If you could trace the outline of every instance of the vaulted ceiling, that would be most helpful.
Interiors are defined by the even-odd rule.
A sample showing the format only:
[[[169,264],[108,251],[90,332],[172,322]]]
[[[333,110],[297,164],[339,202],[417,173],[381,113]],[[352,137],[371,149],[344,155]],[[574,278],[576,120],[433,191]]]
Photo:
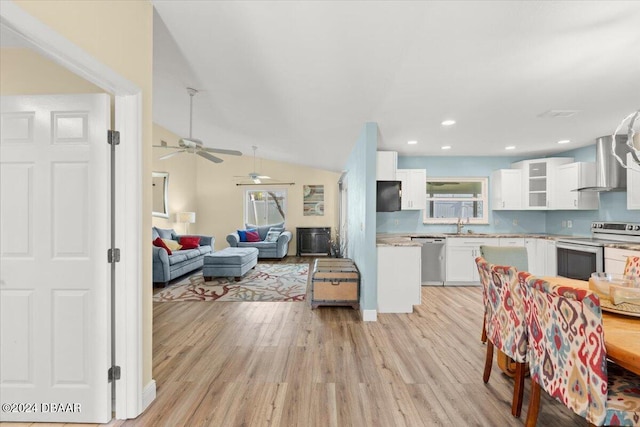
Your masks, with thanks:
[[[380,149],[398,151],[401,155],[456,156],[538,156],[593,144],[596,137],[612,133],[621,120],[640,106],[640,1],[189,1],[155,0],[154,45],[154,122],[186,137],[189,130],[189,99],[186,86],[200,90],[194,101],[193,136],[202,139],[208,147],[238,149],[250,156],[252,144],[259,146],[259,156],[338,171],[343,167],[364,122],[377,122],[380,128]],[[457,124],[446,127],[440,123],[452,118]]]

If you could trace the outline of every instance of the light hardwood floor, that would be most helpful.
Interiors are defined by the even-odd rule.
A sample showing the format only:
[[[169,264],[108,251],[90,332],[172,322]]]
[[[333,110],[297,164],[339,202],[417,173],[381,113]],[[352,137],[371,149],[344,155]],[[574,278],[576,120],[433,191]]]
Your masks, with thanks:
[[[485,347],[480,341],[481,317],[481,292],[479,287],[422,287],[422,305],[411,314],[379,314],[377,322],[362,322],[357,311],[347,307],[320,307],[313,311],[307,302],[279,303],[260,302],[154,303],[153,375],[157,383],[157,398],[139,419],[110,423],[114,426],[457,426],[523,426],[530,387],[527,380],[522,419],[511,417],[512,380],[501,373],[495,363],[489,385],[482,382]],[[537,426],[585,426],[586,421],[545,396]]]

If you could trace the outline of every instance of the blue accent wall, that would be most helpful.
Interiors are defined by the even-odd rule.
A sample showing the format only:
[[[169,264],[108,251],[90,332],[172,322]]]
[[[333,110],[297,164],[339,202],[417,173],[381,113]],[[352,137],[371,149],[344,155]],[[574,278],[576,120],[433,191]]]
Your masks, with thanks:
[[[348,256],[354,260],[360,271],[361,276],[360,299],[360,306],[362,310],[377,310],[377,264],[376,241],[376,155],[378,135],[378,127],[376,123],[366,123],[363,128],[349,157],[346,166],[347,202],[347,234]]]
[[[542,233],[576,235],[589,235],[591,222],[603,220],[608,221],[619,221],[640,222],[640,212],[626,209],[626,192],[605,192],[600,194],[600,209],[589,211],[495,211],[489,210],[489,225],[472,225],[464,227],[479,233]],[[526,159],[521,157],[433,157],[416,156],[414,157],[398,157],[398,169],[425,169],[428,177],[462,176],[477,177],[489,177],[492,171],[510,167],[511,163]],[[433,232],[456,232],[456,226],[447,224],[435,225],[422,223],[422,211],[400,211],[388,213],[377,213],[377,232],[382,233]],[[554,155],[554,157],[573,157],[576,161],[595,162],[595,144]],[[562,221],[572,220],[572,228],[562,227]]]

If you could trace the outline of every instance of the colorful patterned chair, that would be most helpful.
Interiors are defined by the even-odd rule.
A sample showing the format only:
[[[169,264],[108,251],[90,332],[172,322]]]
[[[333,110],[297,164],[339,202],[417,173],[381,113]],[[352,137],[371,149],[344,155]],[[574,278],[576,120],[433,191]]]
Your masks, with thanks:
[[[507,247],[497,246],[482,245],[479,247],[480,251],[480,256],[486,260],[489,264],[500,265],[513,266],[519,271],[528,271],[528,256],[526,247],[515,247],[511,246]],[[483,322],[481,340],[484,344],[486,341],[486,325],[483,317]],[[486,295],[485,290],[486,286],[483,285],[483,302],[486,307]]]
[[[594,425],[631,426],[640,426],[640,377],[606,360],[600,303],[596,294],[588,290],[555,285],[522,271],[518,276],[525,303],[529,345],[528,359],[532,381],[532,388],[526,423],[527,427],[535,427],[540,405],[540,390],[544,389],[548,394]]]
[[[494,266],[485,261],[482,257],[477,257],[476,261],[482,280],[487,282],[485,314],[486,318],[487,347],[483,380],[486,384],[489,380],[493,362],[493,352],[494,346],[516,362],[516,367],[514,393],[512,401],[512,416],[519,417],[521,412],[527,352],[527,340],[523,299],[518,284],[517,271],[514,267],[504,266]]]
[[[640,278],[640,257],[636,256],[628,256],[626,262],[623,274],[632,276]]]

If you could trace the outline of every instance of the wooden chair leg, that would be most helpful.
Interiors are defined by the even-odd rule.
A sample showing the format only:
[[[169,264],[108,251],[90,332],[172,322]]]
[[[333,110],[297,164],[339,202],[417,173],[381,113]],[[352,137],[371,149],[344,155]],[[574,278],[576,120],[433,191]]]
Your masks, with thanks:
[[[493,344],[489,339],[487,342],[486,353],[485,366],[483,375],[483,379],[484,383],[488,382],[490,377],[493,359],[493,352],[494,348]]]
[[[526,368],[526,363],[520,363],[516,362],[516,368],[514,388],[514,392],[512,404],[512,415],[515,417],[520,417],[521,413],[523,399],[524,383],[525,374]]]
[[[483,323],[481,337],[481,341],[482,343],[486,343],[487,341],[486,324],[486,322],[484,318],[483,319]]]
[[[538,383],[532,380],[531,383],[531,394],[527,413],[527,417],[525,425],[527,427],[535,427],[536,425],[540,406],[541,388]]]

